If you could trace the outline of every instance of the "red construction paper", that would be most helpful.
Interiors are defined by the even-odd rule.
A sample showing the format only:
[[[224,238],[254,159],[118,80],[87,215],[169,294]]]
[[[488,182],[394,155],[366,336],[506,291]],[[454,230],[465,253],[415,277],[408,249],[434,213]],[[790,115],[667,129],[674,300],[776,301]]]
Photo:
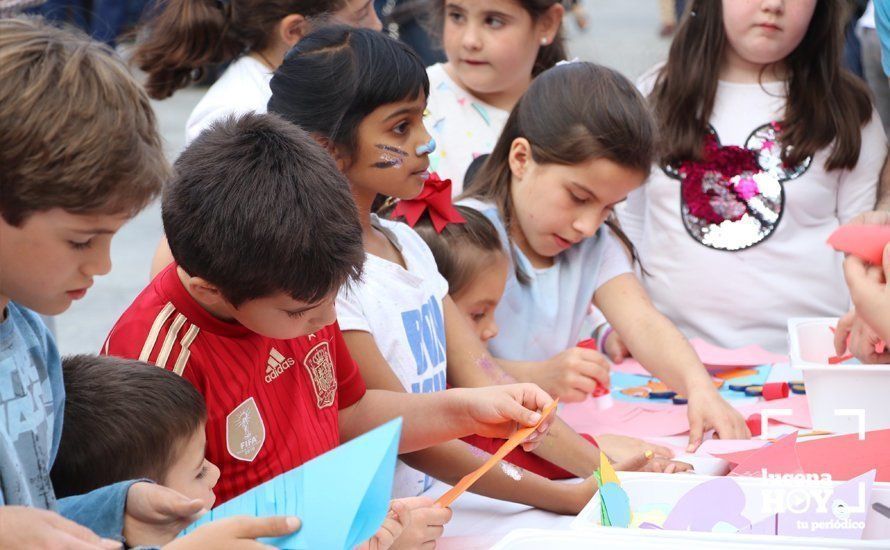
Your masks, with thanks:
[[[827,241],[835,250],[856,256],[874,265],[881,266],[884,248],[890,241],[890,226],[882,225],[846,225],[838,228],[834,231]]]
[[[806,472],[819,473],[830,473],[833,480],[848,480],[872,469],[877,469],[876,481],[886,482],[890,481],[890,429],[866,432],[864,440],[859,440],[858,434],[850,434],[803,441],[797,444],[797,451],[801,464]]]
[[[728,474],[732,476],[761,476],[764,469],[768,474],[795,474],[804,472],[796,451],[795,444],[797,437],[797,432],[782,437],[772,444],[752,451],[747,451],[735,468]],[[718,455],[719,458],[723,458],[733,462],[726,457],[732,455]]]

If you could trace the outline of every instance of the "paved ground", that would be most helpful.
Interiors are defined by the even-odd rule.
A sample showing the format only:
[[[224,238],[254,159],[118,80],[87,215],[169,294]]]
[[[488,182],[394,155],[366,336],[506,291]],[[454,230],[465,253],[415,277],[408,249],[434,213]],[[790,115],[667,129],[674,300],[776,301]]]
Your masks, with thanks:
[[[112,248],[113,271],[108,275],[98,279],[88,295],[56,319],[56,330],[60,349],[63,354],[97,352],[114,322],[148,281],[150,258],[162,233],[159,207],[155,203],[123,228],[115,238]],[[571,55],[581,59],[595,61],[619,70],[633,79],[666,55],[668,41],[657,36],[659,26],[657,0],[586,0],[591,22],[586,32],[580,33],[571,18],[566,19]],[[185,120],[203,92],[197,88],[178,92],[173,98],[154,104],[165,141],[166,150],[172,162],[182,148]]]

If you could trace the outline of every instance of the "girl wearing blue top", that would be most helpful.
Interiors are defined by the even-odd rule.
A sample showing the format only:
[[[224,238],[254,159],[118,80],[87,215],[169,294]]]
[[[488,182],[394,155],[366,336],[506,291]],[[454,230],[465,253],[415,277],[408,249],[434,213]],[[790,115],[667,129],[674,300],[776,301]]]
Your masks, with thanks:
[[[608,362],[600,352],[575,347],[591,301],[621,335],[629,351],[651,372],[689,400],[690,449],[698,446],[706,429],[715,429],[721,438],[746,438],[750,435],[740,414],[721,398],[695,352],[669,320],[655,310],[632,270],[628,252],[632,247],[612,219],[613,208],[646,180],[655,152],[655,124],[642,97],[628,80],[614,71],[588,62],[563,63],[539,75],[513,110],[494,150],[468,187],[462,203],[483,212],[496,225],[511,254],[512,265],[504,296],[495,313],[500,333],[489,341],[489,349],[513,378],[537,383],[548,391],[556,380],[569,380],[572,386],[592,393],[598,380],[608,382]]]

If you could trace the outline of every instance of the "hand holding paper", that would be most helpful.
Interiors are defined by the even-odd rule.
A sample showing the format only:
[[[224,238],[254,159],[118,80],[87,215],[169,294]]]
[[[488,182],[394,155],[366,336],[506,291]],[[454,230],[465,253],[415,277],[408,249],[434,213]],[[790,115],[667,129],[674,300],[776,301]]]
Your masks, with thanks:
[[[555,404],[552,398],[535,384],[511,384],[478,388],[455,388],[447,391],[457,393],[471,424],[471,432],[482,436],[506,439],[514,434],[517,426],[533,427],[520,441],[524,450],[531,451],[538,445],[549,430],[555,417],[547,414]],[[543,410],[544,414],[537,412]]]

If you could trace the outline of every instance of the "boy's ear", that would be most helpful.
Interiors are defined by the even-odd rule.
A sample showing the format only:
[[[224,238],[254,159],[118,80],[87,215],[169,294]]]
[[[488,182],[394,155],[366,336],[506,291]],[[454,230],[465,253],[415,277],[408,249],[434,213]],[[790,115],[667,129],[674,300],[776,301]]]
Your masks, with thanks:
[[[524,176],[531,158],[531,151],[530,144],[526,138],[515,138],[511,145],[508,161],[510,169],[514,177],[520,179]]]
[[[218,287],[199,277],[189,277],[187,284],[189,292],[197,298],[199,302],[211,305],[218,305],[229,304],[218,288]]]
[[[289,48],[294,46],[309,32],[308,23],[303,15],[299,14],[290,14],[281,19],[278,25],[278,33],[280,38]]]

